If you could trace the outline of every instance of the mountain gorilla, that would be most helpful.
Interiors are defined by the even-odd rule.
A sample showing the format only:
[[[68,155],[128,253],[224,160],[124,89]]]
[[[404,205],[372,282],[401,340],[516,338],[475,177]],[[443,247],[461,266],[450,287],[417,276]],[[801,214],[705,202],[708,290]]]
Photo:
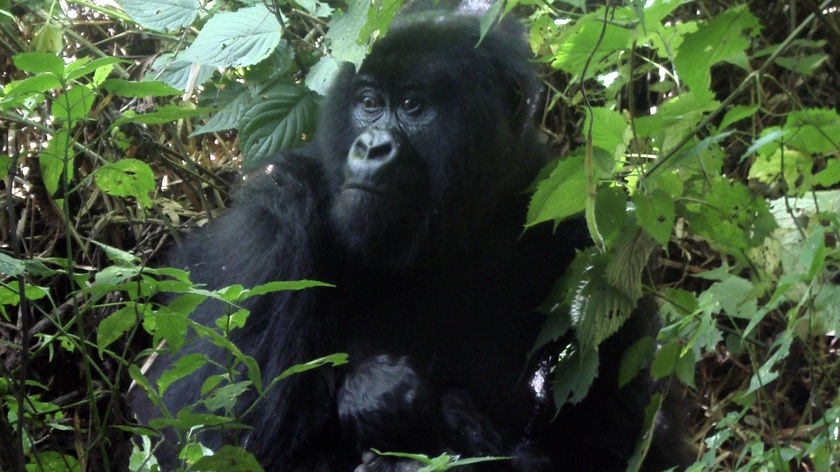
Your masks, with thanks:
[[[480,40],[478,17],[430,12],[404,16],[373,47],[358,72],[349,66],[342,70],[324,104],[317,143],[273,157],[263,168],[245,175],[234,206],[206,230],[189,237],[171,263],[189,269],[194,280],[214,288],[236,283],[249,287],[275,280],[316,279],[336,286],[262,295],[245,304],[252,314],[244,327],[233,331],[230,338],[259,364],[263,379],[272,379],[290,366],[337,352],[349,353],[349,366],[325,367],[288,377],[272,388],[254,412],[237,411],[250,429],[203,434],[199,439],[214,449],[233,441],[251,451],[267,471],[404,471],[418,468],[412,461],[377,455],[369,450],[514,457],[476,466],[476,470],[622,470],[636,443],[650,382],[618,391],[614,370],[621,352],[633,335],[618,336],[602,354],[603,372],[585,402],[555,414],[548,389],[535,387],[530,379],[546,365],[528,357],[544,319],[534,312],[578,249],[588,243],[584,226],[578,221],[522,232],[529,197],[524,192],[548,159],[531,120],[539,88],[524,35],[513,23],[501,23]],[[225,371],[208,365],[166,390],[164,403],[171,413],[198,401],[203,379]],[[174,357],[199,352],[224,365],[224,355],[205,339],[192,339]],[[133,392],[132,407],[143,423],[158,415],[145,394]],[[224,313],[220,305],[207,302],[195,310],[194,319],[209,326]],[[158,454],[164,469],[177,464],[171,432]],[[176,359],[164,356],[152,366],[149,377],[156,380]],[[250,404],[256,396],[245,394],[238,405]]]

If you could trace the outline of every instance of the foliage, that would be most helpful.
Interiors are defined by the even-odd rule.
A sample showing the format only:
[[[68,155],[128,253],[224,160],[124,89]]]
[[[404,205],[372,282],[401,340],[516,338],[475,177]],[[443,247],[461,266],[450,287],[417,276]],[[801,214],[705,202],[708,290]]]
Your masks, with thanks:
[[[580,254],[548,303],[548,321],[539,342],[571,338],[553,370],[557,403],[580,401],[598,370],[596,350],[626,321],[644,295],[659,300],[663,326],[656,340],[643,337],[626,352],[618,381],[623,385],[645,368],[670,386],[686,385],[700,448],[694,470],[833,470],[840,458],[835,432],[840,419],[840,364],[834,344],[840,323],[838,275],[840,219],[840,98],[831,77],[840,53],[838,5],[830,0],[803,12],[784,2],[739,2],[724,8],[718,2],[665,0],[608,2],[510,0],[494,2],[481,27],[491,28],[496,14],[516,11],[527,20],[531,45],[547,68],[543,129],[560,156],[536,183],[526,227],[584,214],[595,245]],[[284,376],[345,361],[341,354],[294,367],[276,379],[263,379],[256,363],[225,338],[248,319],[239,302],[255,294],[312,286],[309,281],[207,291],[190,283],[187,274],[167,268],[151,269],[181,224],[202,225],[226,202],[226,191],[238,167],[258,167],[261,157],[312,140],[318,102],[342,61],[359,64],[372,41],[385,33],[402,0],[323,2],[317,0],[216,2],[192,0],[121,0],[117,4],[88,0],[16,2],[0,1],[0,43],[10,59],[2,59],[0,171],[5,179],[0,260],[0,445],[0,470],[105,470],[126,462],[131,470],[154,470],[155,432],[126,422],[120,396],[132,381],[158,399],[170,384],[207,362],[202,356],[186,356],[154,386],[146,381],[137,365],[160,340],[177,349],[190,329],[231,353],[226,376],[208,379],[201,401],[218,415],[171,412],[152,426],[174,425],[181,435],[185,468],[197,470],[260,470],[246,450],[230,447],[210,452],[194,439],[201,428],[236,427],[229,408],[247,389],[259,398]],[[187,315],[208,297],[231,307],[214,328],[194,324]],[[470,462],[445,455],[435,458],[415,457],[436,471]],[[663,398],[656,395],[647,411],[650,426]],[[130,451],[129,432],[138,438]],[[639,440],[639,458],[648,444]]]

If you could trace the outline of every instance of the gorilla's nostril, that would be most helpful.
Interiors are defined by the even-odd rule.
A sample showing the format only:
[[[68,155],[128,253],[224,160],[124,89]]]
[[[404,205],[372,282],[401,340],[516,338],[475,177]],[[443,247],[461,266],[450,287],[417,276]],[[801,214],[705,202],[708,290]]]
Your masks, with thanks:
[[[398,152],[398,145],[395,135],[389,131],[377,129],[368,129],[358,136],[352,145],[349,153],[348,158],[352,164],[357,165],[364,163],[369,166],[383,164],[395,158]]]

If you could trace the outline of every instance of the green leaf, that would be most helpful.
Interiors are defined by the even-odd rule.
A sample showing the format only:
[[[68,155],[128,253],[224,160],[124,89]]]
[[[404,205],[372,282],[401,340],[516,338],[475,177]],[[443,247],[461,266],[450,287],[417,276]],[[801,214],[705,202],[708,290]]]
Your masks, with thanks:
[[[753,105],[737,105],[728,110],[721,121],[720,125],[718,127],[718,131],[722,131],[732,124],[746,118],[753,116],[759,109],[759,104]]]
[[[351,0],[345,13],[336,12],[330,22],[326,37],[329,43],[331,55],[339,62],[349,62],[358,67],[364,58],[368,50],[368,42],[360,43],[360,32],[368,22],[368,11],[371,7],[371,2],[363,0]]]
[[[636,377],[641,370],[650,363],[656,348],[655,340],[650,336],[646,336],[639,339],[626,349],[621,358],[618,377],[618,387],[621,388],[628,384],[632,379]]]
[[[64,123],[67,128],[72,128],[77,122],[85,117],[90,111],[93,105],[95,98],[94,93],[88,88],[84,86],[75,86],[55,98],[53,102],[52,111],[56,119]]]
[[[190,87],[194,87],[202,84],[212,77],[216,70],[214,66],[197,64],[185,59],[180,55],[176,58],[171,54],[161,54],[152,64],[149,71],[146,75],[146,79],[158,80],[167,84],[181,91],[185,91]]]
[[[586,78],[594,77],[605,68],[611,62],[604,59],[624,49],[633,41],[635,33],[632,28],[625,28],[612,22],[604,25],[604,7],[584,16],[573,24],[563,30],[562,34],[552,40],[554,55],[552,62],[553,67],[575,75],[575,80],[579,79],[585,65],[588,61],[591,65],[586,72]]]
[[[799,55],[789,57],[778,57],[775,59],[775,63],[799,75],[811,75],[828,60],[828,55],[821,53],[817,54]]]
[[[201,7],[199,0],[119,0],[120,6],[132,19],[142,26],[151,30],[160,31],[175,31],[189,26],[196,18]]]
[[[86,57],[77,60],[67,65],[65,72],[65,79],[69,81],[75,80],[92,72],[96,72],[105,71],[109,73],[112,69],[114,64],[122,62],[119,58],[113,57],[104,57],[91,61]]]
[[[605,242],[607,247],[612,247],[615,243],[626,230],[629,222],[627,216],[627,195],[624,189],[620,187],[603,185],[598,188],[595,203],[595,215],[598,229]]]
[[[276,378],[272,380],[272,384],[280,380],[296,374],[319,368],[325,365],[330,365],[334,367],[343,365],[348,362],[349,356],[345,353],[338,353],[320,358],[304,363],[295,365],[286,369]]]
[[[840,136],[840,114],[831,109],[807,109],[793,111],[788,114],[784,129],[794,132],[789,136],[785,144],[794,148],[813,154],[824,154],[838,151],[838,136]]]
[[[296,281],[276,281],[265,283],[243,291],[236,301],[241,302],[251,297],[281,291],[294,291],[317,287],[334,287],[334,285],[322,282],[303,279]]]
[[[109,79],[102,84],[103,88],[110,93],[118,96],[127,97],[145,97],[150,96],[157,97],[179,95],[181,91],[162,82],[149,80],[137,82],[120,79]]]
[[[203,402],[209,411],[216,411],[220,410],[227,411],[231,411],[235,405],[239,397],[247,392],[252,386],[250,381],[240,381],[217,387],[211,391],[207,399]]]
[[[192,470],[213,472],[214,471],[239,472],[262,472],[263,470],[253,455],[243,448],[229,445],[224,445],[212,455],[202,457],[196,461],[191,468]]]
[[[263,160],[280,151],[296,147],[314,135],[318,105],[318,97],[303,86],[287,84],[277,84],[261,93],[257,102],[252,104],[250,108],[240,120],[239,127],[240,142],[244,158],[243,166],[247,169],[253,169],[259,166]]]
[[[32,74],[50,73],[60,78],[64,76],[65,64],[63,60],[53,53],[45,53],[33,52],[29,53],[20,53],[12,57],[16,68]]]
[[[215,15],[204,25],[193,43],[183,54],[183,59],[196,63],[224,67],[243,67],[256,64],[267,58],[277,47],[280,43],[283,29],[275,16],[261,3],[253,7],[243,8],[233,12],[222,12]]]
[[[565,159],[557,161],[549,177],[539,182],[530,202],[525,226],[530,227],[546,221],[553,221],[558,222],[570,216],[578,214],[584,210],[586,191],[586,178],[583,163],[583,156],[571,156]]]
[[[645,194],[638,192],[632,196],[636,209],[636,215],[638,224],[661,246],[666,246],[669,240],[675,219],[675,209],[672,197],[662,190],[656,190],[651,194]]]
[[[758,19],[750,12],[744,4],[740,4],[719,14],[707,23],[702,23],[696,32],[686,34],[674,59],[674,65],[681,79],[697,97],[708,97],[711,93],[710,89],[711,67],[716,64],[725,61],[740,65],[747,65],[745,51],[750,45],[749,39],[741,33],[748,30],[751,35],[755,35],[760,27]]]
[[[624,116],[620,113],[607,108],[596,107],[591,110],[594,116],[592,134],[592,145],[604,150],[614,158],[620,157],[625,151],[625,144],[629,138],[629,126]],[[584,125],[584,129],[589,130],[590,115],[587,113]]]
[[[209,99],[202,101],[202,106],[213,106],[222,107],[215,114],[202,125],[197,127],[190,137],[196,136],[202,134],[223,131],[237,128],[240,117],[244,115],[249,108],[254,98],[250,90],[242,84],[233,84],[233,85],[217,92],[216,96],[212,96]],[[205,93],[202,95],[209,95]]]
[[[554,370],[553,395],[555,404],[558,408],[567,403],[575,404],[584,399],[597,374],[599,361],[598,352],[595,348],[581,352],[579,348],[573,344],[569,344],[560,354]]]
[[[39,165],[46,189],[50,195],[54,195],[58,190],[60,178],[64,174],[66,169],[65,181],[70,182],[73,176],[73,167],[72,162],[75,156],[71,148],[72,144],[67,129],[63,128],[58,130],[54,136],[50,139],[46,147],[39,156]],[[67,160],[67,164],[65,166],[65,156]]]
[[[40,26],[34,34],[30,46],[33,51],[40,53],[49,53],[58,54],[64,47],[63,36],[64,32],[61,26],[53,23],[48,20]]]
[[[144,162],[134,159],[124,159],[119,161],[102,166],[95,170],[93,175],[97,185],[107,194],[120,197],[134,197],[142,208],[151,208],[152,202],[149,193],[155,192],[155,179],[153,170]]]
[[[103,349],[121,337],[135,326],[137,319],[136,306],[125,306],[110,315],[101,321],[97,330],[97,345],[101,357]]]
[[[164,124],[180,120],[208,114],[214,110],[206,108],[183,108],[176,105],[166,105],[154,112],[138,114],[130,110],[125,112],[123,116],[115,121],[111,126],[112,129],[126,123],[153,124]]]

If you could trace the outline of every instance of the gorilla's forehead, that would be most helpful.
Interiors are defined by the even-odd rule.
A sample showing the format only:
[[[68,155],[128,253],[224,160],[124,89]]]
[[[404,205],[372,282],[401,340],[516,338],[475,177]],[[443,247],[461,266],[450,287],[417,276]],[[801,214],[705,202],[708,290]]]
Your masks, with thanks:
[[[359,72],[360,76],[377,78],[382,86],[399,87],[422,79],[422,83],[417,85],[431,84],[453,86],[460,83],[469,82],[468,78],[479,76],[486,72],[487,61],[482,60],[483,48],[479,43],[479,24],[476,18],[454,15],[422,16],[419,21],[409,21],[404,24],[393,27],[384,38],[375,44],[369,56],[364,60]]]

